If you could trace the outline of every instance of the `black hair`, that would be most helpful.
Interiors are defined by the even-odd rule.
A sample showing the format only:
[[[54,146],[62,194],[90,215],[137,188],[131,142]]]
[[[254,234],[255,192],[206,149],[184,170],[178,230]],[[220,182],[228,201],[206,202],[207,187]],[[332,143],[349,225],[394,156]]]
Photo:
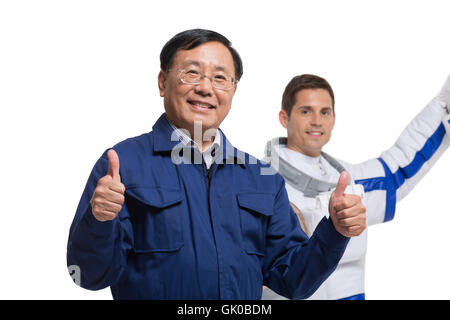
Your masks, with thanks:
[[[232,47],[232,43],[224,36],[214,31],[202,29],[191,29],[178,33],[165,44],[160,54],[160,64],[161,70],[165,70],[169,69],[178,50],[191,50],[207,42],[217,41],[223,44],[230,52],[233,58],[236,80],[240,80],[243,73],[243,65],[240,56],[236,50]]]

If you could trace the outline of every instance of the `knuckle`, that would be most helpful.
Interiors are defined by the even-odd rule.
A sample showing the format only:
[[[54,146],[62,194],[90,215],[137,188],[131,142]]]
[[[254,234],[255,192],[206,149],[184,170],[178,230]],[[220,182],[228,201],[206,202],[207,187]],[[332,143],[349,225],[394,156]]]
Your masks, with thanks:
[[[104,197],[106,193],[106,189],[102,186],[98,186],[95,191],[95,193],[98,199],[98,197]]]
[[[97,185],[103,186],[104,185],[108,184],[110,179],[109,180],[109,176],[107,175],[99,179]]]
[[[349,211],[348,209],[344,209],[339,212],[338,213],[338,217],[342,219],[344,219],[349,215]]]
[[[347,198],[340,198],[336,201],[336,205],[339,206],[346,206],[347,200]]]
[[[347,208],[348,207],[350,206],[352,201],[351,202],[351,198],[345,197],[347,198],[343,198],[341,202],[341,205]]]

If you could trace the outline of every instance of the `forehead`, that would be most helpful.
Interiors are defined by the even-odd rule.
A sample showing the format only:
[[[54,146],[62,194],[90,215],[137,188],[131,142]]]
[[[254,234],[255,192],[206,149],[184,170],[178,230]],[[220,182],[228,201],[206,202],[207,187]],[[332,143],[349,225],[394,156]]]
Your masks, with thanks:
[[[332,108],[332,100],[330,95],[327,90],[323,89],[302,89],[296,93],[295,98],[295,106],[298,107],[304,106],[315,107],[321,107],[319,108],[328,107]]]
[[[178,50],[174,57],[173,64],[173,68],[180,68],[190,64],[195,64],[205,68],[223,69],[233,75],[235,74],[233,58],[228,48],[219,42],[207,42],[190,50]]]

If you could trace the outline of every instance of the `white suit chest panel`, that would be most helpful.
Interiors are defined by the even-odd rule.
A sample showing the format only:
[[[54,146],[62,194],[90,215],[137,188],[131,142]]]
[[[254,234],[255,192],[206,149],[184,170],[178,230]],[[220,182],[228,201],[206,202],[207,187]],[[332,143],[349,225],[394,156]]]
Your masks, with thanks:
[[[323,217],[329,217],[328,204],[329,195],[320,195],[316,198],[305,197],[302,192],[293,187],[288,183],[286,183],[286,188],[288,195],[290,201],[299,208],[303,217],[308,233],[311,235]],[[340,173],[325,160],[321,156],[316,158],[309,157],[282,146],[278,150],[281,157],[298,169],[314,178],[333,183],[337,183]],[[351,238],[348,245],[341,262],[352,261],[357,260],[364,256],[366,251],[367,233],[367,228],[360,236]],[[354,189],[362,193],[364,189],[355,187],[351,189],[350,185],[346,190]],[[317,201],[319,197],[323,201]],[[353,172],[349,172],[351,176]]]
[[[312,198],[304,197],[302,192],[294,188],[288,184],[286,184],[286,188],[290,202],[294,203],[300,210],[305,222],[308,233],[312,234],[323,217],[328,217],[329,215],[327,207],[323,208],[317,204],[317,198]],[[366,251],[367,237],[367,229],[359,236],[351,238],[344,254],[340,261],[343,262],[357,260],[364,256]]]

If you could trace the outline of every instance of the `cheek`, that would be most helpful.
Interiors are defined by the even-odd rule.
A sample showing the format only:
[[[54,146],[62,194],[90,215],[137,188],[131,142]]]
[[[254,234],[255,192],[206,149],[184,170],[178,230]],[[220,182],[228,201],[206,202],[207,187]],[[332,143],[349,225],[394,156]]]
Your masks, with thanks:
[[[331,133],[334,128],[334,122],[335,121],[331,120],[328,125],[327,128],[328,126],[328,130],[327,130],[330,135],[331,135]]]
[[[308,121],[309,120],[298,117],[293,123],[293,127],[292,129],[296,131],[298,135],[306,134],[304,133],[306,126],[307,128],[307,123]]]
[[[217,94],[216,96],[221,110],[228,112],[228,111],[231,107],[232,100],[233,96],[231,95],[219,95]]]
[[[298,140],[302,138],[302,132],[301,127],[299,123],[294,121],[290,121],[287,128],[288,134],[289,136],[294,137],[294,139]]]

